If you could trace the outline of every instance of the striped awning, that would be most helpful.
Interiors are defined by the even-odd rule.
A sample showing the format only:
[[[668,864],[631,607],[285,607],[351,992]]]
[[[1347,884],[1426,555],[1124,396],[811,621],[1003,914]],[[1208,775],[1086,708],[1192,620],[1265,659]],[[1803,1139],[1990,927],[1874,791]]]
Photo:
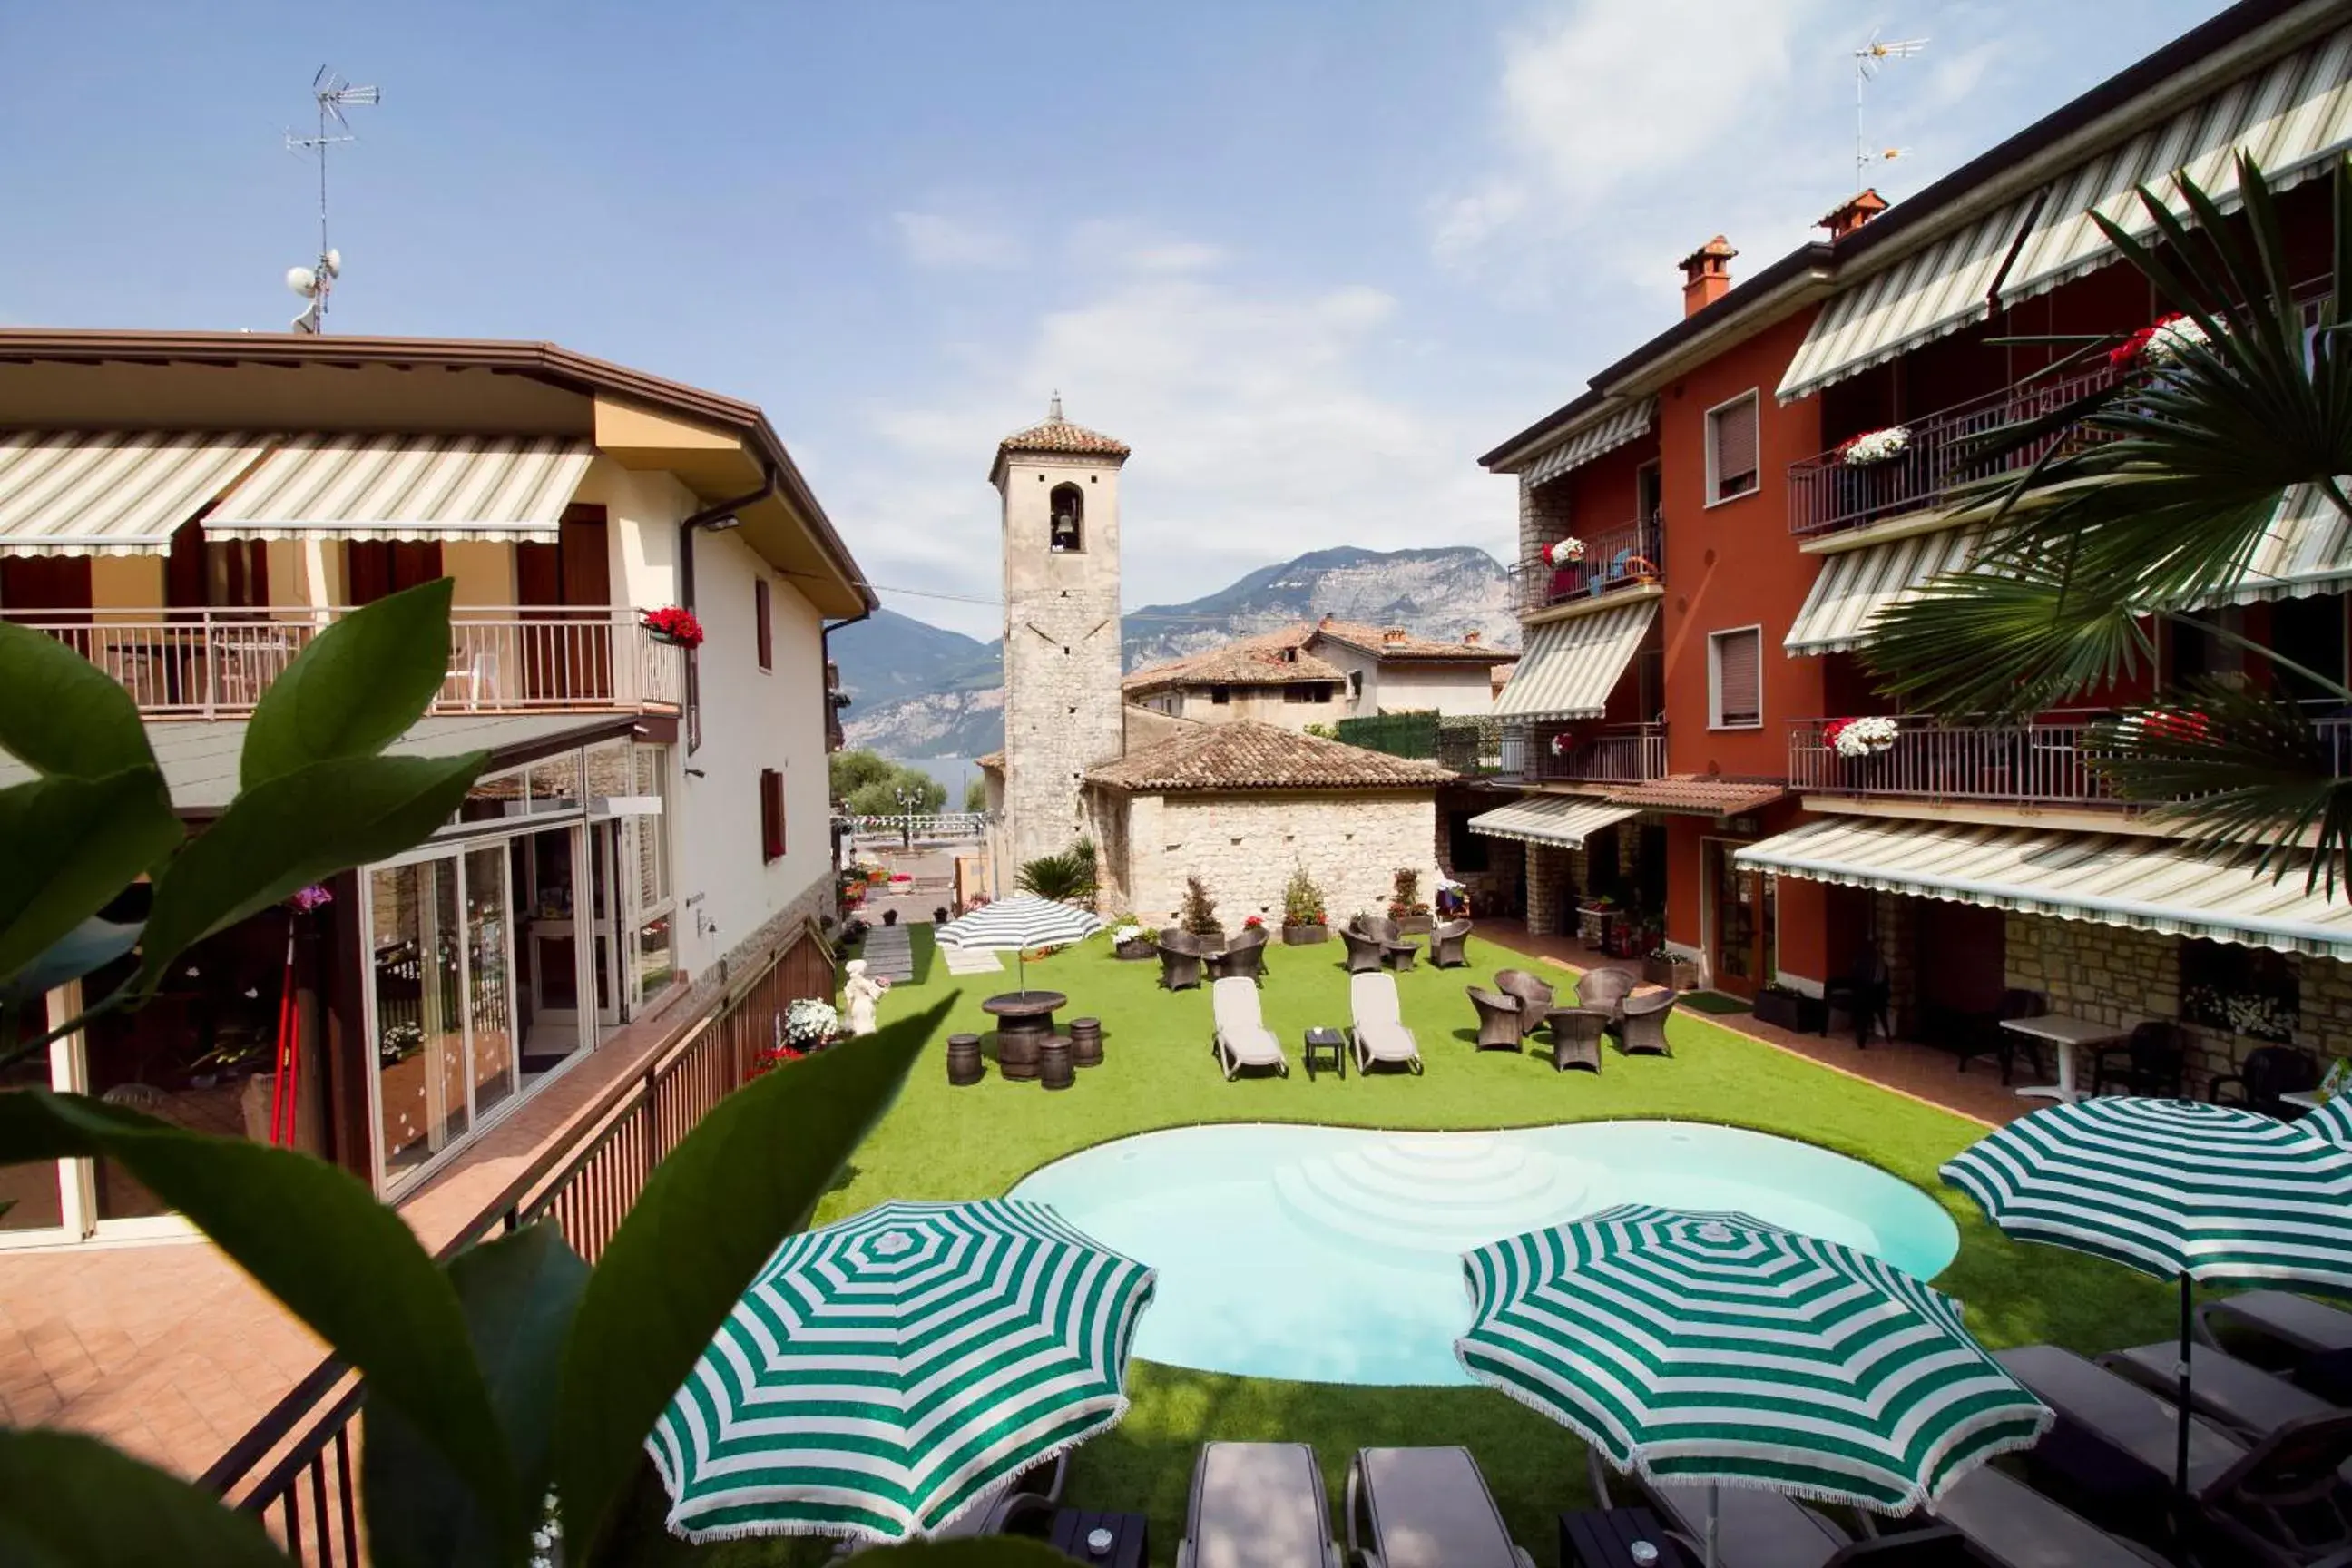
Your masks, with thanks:
[[[1572,428],[1521,473],[1522,484],[1528,487],[1545,483],[1647,433],[1652,427],[1656,400],[1651,398],[1607,411]]]
[[[2184,213],[2173,175],[2182,170],[2227,213],[2240,205],[2234,162],[2241,152],[2252,155],[2274,188],[2284,188],[2325,173],[2332,157],[2352,144],[2352,26],[2315,40],[2074,165],[2040,188],[1931,243],[1832,298],[1814,323],[1777,389],[1780,401],[1791,401],[1985,318],[1995,280],[2004,305],[2048,292],[2111,261],[2116,253],[2089,215],[2095,209],[2138,237],[2151,227],[2133,189],[2143,184]]]
[[[206,519],[206,533],[222,538],[554,542],[563,511],[584,476],[594,453],[588,441],[561,437],[425,435],[312,434],[292,437]]]
[[[1816,821],[1735,851],[1741,867],[1808,879],[2054,917],[2341,959],[2352,959],[2352,901],[2305,891],[2303,868],[2296,864],[2280,880],[2201,856],[2190,846],[2154,837],[1843,816]]]
[[[1642,815],[1640,808],[1620,806],[1589,797],[1549,795],[1526,798],[1469,818],[1466,826],[1470,832],[1496,837],[1579,848],[1590,834]]]
[[[252,433],[123,431],[79,432],[17,430],[0,432],[0,555],[147,555],[166,553],[173,532],[231,487],[260,459],[277,437]]]
[[[1854,649],[1869,640],[1873,617],[1884,607],[1909,597],[1931,577],[1964,567],[1978,539],[1974,530],[1956,529],[1918,534],[1825,556],[1815,582],[1782,643],[1790,656],[1826,654]]]
[[[1610,694],[1640,647],[1656,615],[1656,598],[1651,595],[1636,602],[1538,626],[1528,632],[1522,656],[1496,703],[1495,717],[1504,721],[1567,721],[1602,717]]]
[[[2317,486],[2297,486],[2288,491],[2267,533],[2258,544],[2234,584],[2200,598],[2192,607],[2247,604],[2333,593],[2352,585],[2352,525]]]

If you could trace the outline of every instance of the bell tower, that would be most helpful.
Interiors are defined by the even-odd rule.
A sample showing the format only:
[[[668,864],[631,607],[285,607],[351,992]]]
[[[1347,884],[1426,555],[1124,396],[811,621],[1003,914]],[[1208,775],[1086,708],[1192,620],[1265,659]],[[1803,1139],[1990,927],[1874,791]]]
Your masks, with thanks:
[[[1004,624],[1004,806],[1008,841],[1014,864],[1064,849],[1087,831],[1082,782],[1086,771],[1121,756],[1124,749],[1121,648],[1118,481],[1130,448],[1120,441],[1066,421],[1056,393],[1045,420],[1003,438],[989,477],[1002,497]]]

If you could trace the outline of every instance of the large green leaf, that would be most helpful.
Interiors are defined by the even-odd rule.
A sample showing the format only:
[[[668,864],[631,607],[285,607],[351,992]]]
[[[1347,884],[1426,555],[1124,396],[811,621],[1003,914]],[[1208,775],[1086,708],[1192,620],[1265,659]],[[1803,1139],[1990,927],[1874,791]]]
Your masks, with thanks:
[[[57,638],[19,626],[0,621],[0,747],[39,773],[98,778],[141,767],[152,767],[154,760],[134,702],[127,690]]]
[[[0,1562],[20,1568],[119,1568],[130,1564],[168,1564],[191,1568],[287,1568],[287,1561],[257,1522],[182,1480],[130,1458],[93,1437],[57,1431],[0,1429]]]
[[[590,1271],[552,1224],[541,1223],[461,1253],[445,1268],[463,1306],[477,1360],[485,1373],[512,1459],[527,1518],[536,1514],[530,1501],[544,1496],[563,1350]],[[520,1549],[520,1540],[501,1540],[460,1479],[395,1410],[370,1404],[363,1456],[370,1541],[373,1560],[384,1568],[488,1568],[510,1561]]]
[[[558,1423],[555,1468],[566,1542],[583,1552],[596,1541],[615,1499],[636,1469],[647,1434],[751,1282],[782,1240],[806,1222],[837,1170],[894,1100],[922,1047],[941,1027],[953,998],[915,1016],[754,1081],[723,1099],[658,1166],[598,1262],[567,1348]]]
[[[88,974],[126,954],[135,946],[143,928],[143,921],[114,922],[96,916],[81,921],[0,986],[0,1005],[19,1005],[35,1000],[55,987]]]
[[[266,690],[249,722],[241,755],[241,784],[247,790],[319,762],[375,755],[415,723],[446,679],[450,652],[449,613],[455,582],[444,576],[388,596],[341,618],[316,637]]]
[[[520,1511],[511,1468],[489,1392],[478,1368],[459,1298],[405,1224],[348,1173],[310,1156],[243,1140],[204,1136],[96,1100],[39,1089],[0,1094],[0,1164],[98,1156],[117,1161],[171,1209],[181,1212],[245,1270],[365,1375],[372,1396],[398,1408],[457,1472],[507,1536],[520,1529]]]
[[[142,991],[152,991],[178,952],[203,937],[258,910],[332,873],[398,854],[426,838],[456,812],[488,756],[479,751],[454,757],[357,757],[317,763],[242,791],[211,826],[190,841],[158,879],[142,945]]]
[[[180,841],[184,829],[171,809],[161,775],[150,763],[96,779],[58,774],[0,790],[0,984],[5,984],[96,914]]]

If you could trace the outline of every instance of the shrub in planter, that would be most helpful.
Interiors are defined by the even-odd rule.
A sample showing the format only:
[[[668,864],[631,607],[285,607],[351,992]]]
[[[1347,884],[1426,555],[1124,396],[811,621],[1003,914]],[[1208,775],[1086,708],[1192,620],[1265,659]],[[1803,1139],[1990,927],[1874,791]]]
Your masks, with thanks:
[[[1189,876],[1178,923],[1188,934],[1203,937],[1222,937],[1224,930],[1216,918],[1215,904],[1204,882],[1197,876]]]
[[[1301,945],[1328,942],[1329,935],[1323,892],[1301,866],[1295,870],[1285,890],[1282,937],[1286,945]]]
[[[1390,918],[1396,922],[1400,934],[1427,934],[1433,928],[1430,905],[1420,895],[1420,872],[1412,868],[1399,868],[1393,873],[1392,893],[1388,910]]]
[[[1111,932],[1115,956],[1121,960],[1132,961],[1148,960],[1157,956],[1157,945],[1151,935],[1129,917],[1115,925]]]
[[[1645,960],[1643,976],[1648,983],[1678,991],[1695,989],[1699,983],[1699,969],[1696,963],[1680,957],[1661,946],[1651,952]]]
[[[1809,999],[1794,989],[1775,982],[1759,988],[1752,1005],[1752,1013],[1757,1021],[1792,1030],[1802,1027],[1803,1003]]]

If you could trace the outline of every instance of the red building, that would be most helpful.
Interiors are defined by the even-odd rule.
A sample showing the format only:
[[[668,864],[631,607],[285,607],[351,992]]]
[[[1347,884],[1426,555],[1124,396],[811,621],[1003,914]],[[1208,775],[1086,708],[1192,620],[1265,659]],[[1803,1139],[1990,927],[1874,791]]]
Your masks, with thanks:
[[[1973,540],[1941,510],[1950,487],[1987,471],[1962,444],[1983,430],[2062,404],[2115,372],[2103,353],[2045,374],[2070,350],[2016,338],[2132,332],[2161,313],[2149,288],[2085,216],[2091,208],[2145,231],[2134,185],[2167,190],[2177,165],[2233,209],[2235,156],[2251,152],[2279,188],[2295,274],[2314,301],[2330,284],[2327,172],[2352,142],[2352,30],[2340,5],[2247,0],[1894,207],[1866,191],[1823,218],[1824,237],[1735,280],[1736,250],[1719,236],[1685,258],[1684,318],[1590,380],[1589,389],[1481,458],[1518,479],[1524,659],[1496,705],[1510,735],[1505,771],[1527,793],[1471,828],[1523,845],[1525,907],[1534,931],[1567,931],[1605,897],[1612,923],[1698,963],[1713,986],[1745,996],[1771,983],[1803,994],[1883,965],[1895,1030],[1983,1044],[2006,991],[2038,991],[2052,1010],[2125,1030],[2144,1018],[2180,1022],[2195,1074],[2225,1071],[2257,1043],[2300,1043],[2322,1057],[2352,1008],[2352,910],[2199,861],[2141,812],[2116,802],[2080,749],[2086,721],[2147,692],[2105,687],[2029,725],[1992,727],[1964,715],[1899,712],[1858,658],[1875,611],[1933,574],[1966,563]],[[2259,644],[2341,679],[2352,542],[2318,504],[2290,496],[2263,552],[2204,612]],[[2276,682],[2268,662],[2210,637],[2165,637],[2167,672]],[[1824,742],[1827,719],[1892,716],[1893,745],[1858,760]],[[1840,450],[1851,437],[1894,429],[1890,456]]]

